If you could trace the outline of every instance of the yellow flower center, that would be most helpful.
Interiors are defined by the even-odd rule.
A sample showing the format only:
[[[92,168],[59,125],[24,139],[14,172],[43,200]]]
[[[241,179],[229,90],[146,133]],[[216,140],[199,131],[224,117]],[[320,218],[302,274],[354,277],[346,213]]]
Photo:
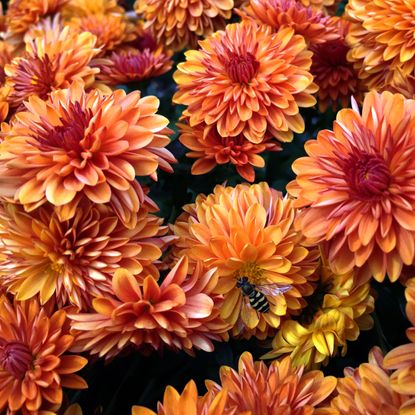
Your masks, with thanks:
[[[256,263],[246,263],[237,271],[234,274],[235,279],[237,280],[243,277],[249,278],[248,279],[251,284],[256,284],[261,283],[259,282],[263,280],[263,269],[259,267]]]
[[[56,262],[51,264],[51,269],[56,272],[56,273],[61,274],[64,268],[64,265],[60,263],[56,263]]]

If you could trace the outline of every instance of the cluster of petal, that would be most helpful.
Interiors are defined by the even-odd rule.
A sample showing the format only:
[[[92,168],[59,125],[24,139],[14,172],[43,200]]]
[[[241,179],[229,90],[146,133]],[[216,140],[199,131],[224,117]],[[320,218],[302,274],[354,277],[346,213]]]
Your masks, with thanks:
[[[383,364],[383,357],[379,348],[373,348],[369,356],[369,362],[361,364],[358,368],[345,368],[345,378],[339,378],[337,386],[336,395],[331,401],[330,406],[324,414],[331,415],[409,415],[414,413],[415,407],[415,398],[395,392],[391,386],[390,381],[389,372],[384,369]]]
[[[235,165],[237,173],[249,182],[253,182],[255,178],[255,172],[254,167],[261,168],[265,167],[265,161],[259,154],[268,151],[282,151],[280,143],[271,138],[265,139],[260,143],[256,144],[249,141],[242,135],[231,137],[221,137],[214,126],[208,126],[202,123],[191,128],[187,122],[182,122],[178,124],[180,134],[179,141],[191,151],[187,153],[187,157],[197,159],[192,166],[191,173],[197,175],[208,173],[218,165],[228,164],[229,163]]]
[[[62,27],[59,21],[55,19],[47,24],[44,28],[40,28],[37,36],[33,39],[29,38],[26,44],[26,52],[21,56],[17,57],[5,67],[6,79],[6,84],[11,90],[8,100],[12,107],[18,107],[30,97],[37,96],[45,100],[52,91],[69,87],[72,82],[77,81],[83,82],[87,88],[94,84],[95,74],[100,70],[90,67],[91,60],[100,51],[96,46],[96,37],[90,33],[86,32],[79,34],[67,27]]]
[[[111,14],[122,14],[125,10],[119,5],[117,0],[96,0],[92,1],[88,0],[69,0],[65,5],[62,11],[63,16],[68,19],[74,16],[85,17],[90,15]]]
[[[191,354],[194,348],[209,351],[214,350],[212,340],[226,340],[229,327],[220,317],[220,310],[223,300],[222,296],[212,293],[218,281],[213,270],[206,271],[200,262],[189,275],[188,259],[183,256],[160,284],[150,275],[140,280],[124,269],[118,269],[113,276],[112,286],[115,297],[104,297],[93,300],[94,313],[82,314],[71,314],[72,326],[77,334],[77,340],[73,351],[88,351],[101,357],[110,358],[116,355],[126,348],[152,349],[159,350],[165,346],[175,349],[182,349]]]
[[[105,58],[95,60],[93,65],[100,69],[100,73],[97,75],[97,79],[108,85],[115,85],[126,84],[132,82],[140,82],[163,74],[170,70],[172,66],[171,54],[164,51],[162,47],[153,50],[146,48],[143,50],[122,50],[118,52],[114,52]]]
[[[208,36],[218,29],[222,29],[225,25],[225,20],[230,18],[234,4],[234,0],[184,0],[180,1],[172,0],[136,0],[135,7],[137,14],[142,15],[146,21],[145,27],[149,29],[157,39],[158,43],[166,46],[166,48],[178,51],[186,47],[196,47],[198,39],[203,36]]]
[[[228,25],[225,31],[218,31],[208,38],[200,42],[200,49],[185,52],[186,62],[180,63],[174,77],[179,89],[172,98],[175,103],[188,105],[183,114],[188,118],[190,127],[203,123],[209,126],[214,126],[221,137],[235,137],[242,135],[253,143],[261,143],[266,137],[273,136],[284,142],[293,140],[293,132],[304,132],[304,122],[298,107],[311,107],[317,100],[310,94],[316,92],[317,88],[309,71],[311,64],[311,52],[306,50],[306,45],[302,37],[294,34],[292,28],[283,28],[273,34],[271,27],[259,26],[254,22],[246,20],[240,23]]]
[[[197,387],[194,381],[189,381],[180,395],[173,387],[169,386],[166,388],[163,399],[163,402],[159,402],[156,412],[141,406],[133,406],[132,411],[132,415],[237,415],[234,411],[225,410],[225,406],[227,397],[227,393],[225,390],[215,394],[211,392],[206,393],[203,397],[198,395]]]
[[[414,132],[415,126],[414,101],[405,99],[402,95],[386,92],[379,94],[373,91],[366,95],[361,115],[356,109],[344,109],[338,113],[333,129],[320,131],[316,140],[309,140],[305,146],[308,156],[296,160],[292,167],[297,176],[296,180],[288,185],[287,190],[297,198],[295,205],[304,208],[298,216],[297,227],[313,242],[325,242],[328,246],[328,261],[336,274],[348,273],[353,267],[358,267],[362,282],[373,275],[376,280],[383,281],[387,273],[392,282],[399,278],[403,265],[412,265],[415,257],[415,181],[413,173],[415,162]]]
[[[390,380],[393,390],[404,395],[411,395],[415,398],[415,313],[415,279],[411,278],[406,284],[405,296],[407,301],[406,312],[408,318],[412,325],[407,331],[407,335],[411,343],[396,347],[385,356],[384,363],[385,368],[394,370]]]
[[[156,113],[159,103],[158,98],[151,96],[140,98],[140,91],[135,91],[127,95],[122,89],[105,96],[97,90],[86,93],[81,83],[73,83],[70,88],[54,91],[47,101],[32,96],[25,104],[27,111],[19,113],[11,124],[2,127],[6,130],[4,141],[0,144],[0,168],[2,172],[0,195],[13,197],[31,211],[47,201],[58,207],[60,218],[66,220],[73,216],[77,205],[83,196],[95,203],[110,203],[115,212],[127,226],[133,228],[137,221],[137,213],[144,198],[144,193],[134,176],[150,176],[155,179],[158,166],[167,171],[173,171],[169,163],[176,161],[169,151],[164,148],[169,142],[168,119]]]
[[[330,358],[338,354],[338,349],[342,348],[341,353],[344,357],[347,351],[347,341],[356,340],[361,330],[367,330],[372,327],[373,321],[369,314],[374,310],[374,300],[370,293],[370,284],[366,283],[358,286],[352,272],[342,275],[334,275],[327,265],[321,265],[320,272],[320,279],[317,287],[311,298],[306,298],[308,306],[302,313],[298,321],[288,320],[282,324],[272,344],[273,350],[263,357],[268,358],[275,358],[279,356],[289,354],[294,366],[304,366],[308,368],[316,368],[323,364],[327,364]]]
[[[0,298],[0,412],[7,411],[8,414],[20,413],[27,415],[42,413],[37,411],[49,405],[60,407],[62,400],[62,388],[83,389],[87,387],[85,381],[75,373],[84,367],[88,361],[84,358],[66,353],[73,343],[74,337],[69,334],[65,311],[61,310],[51,313],[46,308],[40,307],[36,300],[31,301],[10,303],[4,296]]]
[[[59,12],[68,1],[69,0],[10,0],[7,7],[6,18],[7,30],[10,35],[14,36],[18,35],[21,39],[27,30],[33,25],[38,23],[43,18],[49,15],[52,15]]]
[[[299,0],[250,0],[249,3],[238,13],[244,18],[252,19],[262,25],[269,25],[275,32],[284,27],[291,27],[296,34],[303,36],[308,45],[323,43],[329,40],[337,39],[338,35],[334,26],[329,24],[330,18],[321,12]]]
[[[347,40],[351,48],[348,54],[348,59],[353,62],[360,77],[369,89],[378,89],[383,88],[394,81],[397,71],[402,71],[405,76],[413,75],[415,67],[415,46],[413,40],[414,32],[412,3],[401,0],[389,0],[385,2],[379,2],[372,0],[350,0],[346,8],[346,13],[349,19],[353,22]]]
[[[246,352],[240,357],[238,371],[226,366],[220,369],[220,385],[210,381],[205,382],[209,392],[219,393],[226,390],[228,398],[225,405],[225,414],[263,415],[286,414],[324,414],[324,409],[319,408],[320,404],[332,393],[336,386],[336,378],[331,376],[325,377],[323,373],[317,370],[304,373],[304,367],[294,368],[289,357],[285,358],[280,361],[275,361],[268,367],[262,362],[254,362],[250,353]]]
[[[279,362],[275,361],[268,367],[262,362],[254,362],[251,354],[246,352],[240,357],[238,371],[226,366],[220,367],[220,385],[206,380],[207,392],[204,396],[199,396],[195,383],[192,381],[188,383],[180,395],[171,385],[166,389],[163,402],[158,403],[157,413],[140,406],[133,407],[131,415],[251,415],[300,414],[321,415],[325,414],[326,409],[321,408],[323,401],[332,393],[336,386],[336,378],[329,376],[325,377],[321,371],[304,372],[303,368],[293,368],[289,357]]]
[[[197,197],[195,203],[184,207],[185,212],[178,217],[173,228],[175,233],[179,238],[174,247],[175,256],[186,255],[194,262],[201,260],[211,269],[216,268],[219,279],[216,291],[226,297],[220,314],[233,328],[233,334],[248,337],[254,335],[263,339],[279,327],[281,319],[291,314],[298,314],[306,304],[304,297],[312,294],[313,286],[311,282],[317,278],[315,271],[318,265],[319,253],[316,248],[307,248],[304,244],[304,237],[294,229],[294,221],[297,213],[292,199],[286,198],[263,182],[255,185],[242,184],[235,187],[216,186],[213,193],[207,196],[202,194]],[[277,287],[290,285],[290,289],[282,294],[267,296],[270,308],[267,313],[261,313],[252,308],[236,282],[242,277],[247,277],[250,283],[256,285],[273,284]]]
[[[111,282],[114,271],[121,267],[136,275],[142,272],[158,278],[158,271],[154,263],[161,257],[163,245],[168,241],[162,236],[168,230],[160,225],[162,220],[153,215],[143,206],[137,214],[137,225],[132,229],[125,228],[109,205],[95,204],[85,198],[79,205],[73,218],[61,222],[51,205],[47,204],[29,214],[19,205],[4,202],[0,210],[0,254],[5,257],[0,263],[0,284],[14,294],[18,300],[26,300],[38,294],[42,305],[53,297],[59,308],[68,303],[85,310],[90,308],[92,299],[112,292]]]
[[[349,48],[346,43],[345,38],[351,23],[341,18],[332,18],[331,22],[336,27],[339,34],[339,38],[321,43],[311,45],[310,49],[313,53],[311,71],[314,77],[314,82],[319,86],[318,97],[319,110],[324,113],[330,106],[335,111],[339,105],[343,107],[349,107],[351,95],[360,101],[359,92],[359,81],[353,65],[347,59],[347,55]]]

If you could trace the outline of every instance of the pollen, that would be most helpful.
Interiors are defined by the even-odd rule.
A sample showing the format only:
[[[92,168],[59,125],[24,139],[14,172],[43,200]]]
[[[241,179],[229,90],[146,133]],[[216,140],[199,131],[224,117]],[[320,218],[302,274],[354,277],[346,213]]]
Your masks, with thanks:
[[[234,273],[236,281],[237,280],[243,277],[249,278],[248,279],[251,284],[258,284],[258,283],[263,281],[263,269],[253,262],[251,262],[243,265],[239,270]]]

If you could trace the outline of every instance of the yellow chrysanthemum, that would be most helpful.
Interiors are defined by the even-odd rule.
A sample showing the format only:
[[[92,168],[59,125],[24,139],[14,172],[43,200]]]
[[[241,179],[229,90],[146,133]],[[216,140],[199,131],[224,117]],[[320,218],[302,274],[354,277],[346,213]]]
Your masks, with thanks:
[[[187,47],[196,47],[198,39],[203,36],[209,36],[216,30],[225,28],[225,20],[230,18],[234,4],[234,0],[136,0],[134,7],[138,15],[142,15],[146,21],[145,27],[149,29],[157,39],[159,43],[164,45],[168,48],[177,51]]]
[[[352,272],[341,275],[334,274],[327,265],[322,265],[320,269],[320,280],[317,288],[312,296],[306,299],[309,304],[297,320],[288,320],[283,323],[272,343],[273,351],[266,354],[264,358],[273,358],[283,355],[289,354],[295,366],[303,365],[309,368],[315,368],[322,364],[327,364],[329,359],[338,353],[338,349],[342,348],[341,355],[345,355],[347,351],[347,341],[357,340],[360,330],[370,329],[373,321],[369,315],[374,309],[374,301],[370,293],[370,287],[369,283],[358,286]]]
[[[221,314],[223,318],[232,325],[234,335],[266,337],[274,329],[279,327],[281,319],[290,314],[298,314],[306,304],[303,297],[312,294],[313,288],[310,282],[315,279],[314,272],[317,266],[319,254],[318,250],[305,247],[303,236],[295,230],[293,224],[296,214],[292,199],[283,198],[281,194],[264,183],[252,185],[242,184],[235,187],[216,186],[213,193],[207,196],[199,195],[196,199],[195,203],[184,207],[185,212],[178,218],[174,226],[174,232],[180,238],[175,249],[175,255],[187,254],[191,261],[203,260],[208,267],[216,267],[219,280],[216,291],[224,295],[225,299]],[[269,312],[259,312],[252,307],[236,283],[245,276],[250,283],[256,285],[273,284],[277,287],[289,286],[290,290],[280,295],[268,295]]]

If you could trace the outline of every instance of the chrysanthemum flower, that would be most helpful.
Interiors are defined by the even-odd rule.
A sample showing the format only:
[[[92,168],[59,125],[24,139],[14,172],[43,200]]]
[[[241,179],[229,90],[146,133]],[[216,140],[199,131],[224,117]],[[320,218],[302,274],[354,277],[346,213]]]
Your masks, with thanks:
[[[52,90],[63,88],[68,88],[72,81],[83,81],[86,87],[91,86],[95,79],[95,75],[99,70],[89,66],[92,58],[97,55],[99,49],[95,47],[96,37],[87,32],[80,34],[73,31],[68,27],[62,28],[58,20],[47,23],[43,34],[28,42],[26,46],[26,52],[23,56],[15,58],[11,63],[5,67],[6,79],[6,85],[12,89],[8,99],[11,105],[16,108],[20,106],[22,102],[35,95],[45,100]]]
[[[297,314],[306,303],[302,297],[312,294],[313,288],[309,282],[316,279],[314,272],[317,267],[319,253],[317,249],[305,248],[302,234],[295,231],[293,223],[296,215],[292,199],[283,198],[281,194],[264,183],[252,185],[242,184],[235,187],[216,186],[212,195],[198,195],[195,203],[184,207],[185,212],[177,218],[173,231],[180,238],[174,247],[176,256],[184,254],[192,261],[202,260],[209,268],[217,267],[219,282],[216,291],[224,295],[225,299],[221,312],[222,317],[234,327],[233,331],[235,335],[266,337],[274,329],[279,327],[281,318],[291,314]],[[267,295],[270,309],[265,313],[257,312],[250,304],[237,286],[237,280],[243,277],[248,278],[249,283],[256,285],[273,284],[277,287],[290,285],[289,291],[279,295]]]
[[[5,65],[11,62],[12,58],[13,49],[14,49],[11,44],[5,41],[0,40],[0,86],[4,85],[6,77],[4,70]]]
[[[165,73],[171,69],[172,65],[171,55],[165,52],[161,46],[155,50],[150,50],[148,47],[143,50],[122,50],[119,52],[114,52],[106,58],[94,60],[94,65],[100,69],[100,72],[96,78],[108,85],[115,85],[124,84],[132,82],[140,82],[160,75]]]
[[[196,47],[198,39],[203,36],[208,36],[218,29],[222,29],[225,25],[225,19],[230,19],[234,4],[233,0],[185,0],[181,1],[171,0],[136,0],[134,7],[137,14],[142,15],[146,21],[146,28],[150,29],[153,34],[157,39],[159,44],[164,44],[166,48],[178,51],[186,47]]]
[[[281,141],[290,141],[293,137],[293,132],[304,132],[304,122],[299,112],[299,107],[308,107],[314,105],[316,101],[311,93],[316,92],[317,88],[309,71],[311,64],[311,52],[307,51],[304,39],[289,28],[283,28],[273,35],[271,27],[260,26],[250,21],[244,21],[240,23],[228,25],[225,31],[219,31],[200,43],[201,49],[186,52],[186,62],[180,63],[174,77],[178,85],[178,90],[172,99],[175,103],[187,105],[184,116],[189,117],[189,123],[191,127],[201,123],[215,126],[220,136],[226,138],[242,135],[254,143],[259,143],[269,136],[274,136]]]
[[[308,305],[297,320],[288,320],[283,322],[272,344],[273,350],[265,355],[264,358],[275,358],[279,356],[289,354],[295,367],[302,365],[308,368],[317,368],[322,364],[328,364],[329,358],[338,354],[338,349],[342,348],[341,353],[344,357],[347,351],[347,341],[356,340],[361,330],[366,330],[372,327],[373,321],[369,314],[374,310],[374,301],[370,294],[370,287],[369,283],[358,286],[352,272],[342,275],[336,275],[331,272],[328,266],[325,264],[320,267],[320,280],[316,289],[311,297],[307,298]]]
[[[157,412],[154,412],[147,408],[140,406],[133,406],[132,411],[132,415],[234,415],[235,413],[224,410],[227,397],[227,391],[224,390],[216,394],[209,392],[202,397],[198,395],[197,387],[194,381],[190,381],[185,387],[181,395],[173,387],[169,386],[166,389],[164,395],[163,402],[158,404]]]
[[[407,281],[405,295],[407,301],[406,312],[408,318],[412,324],[412,327],[407,330],[407,335],[411,343],[399,346],[395,348],[386,355],[384,361],[384,366],[388,369],[393,369],[395,370],[391,377],[391,387],[398,393],[406,395],[412,395],[415,399],[415,278],[412,278]]]
[[[326,414],[333,415],[409,415],[415,412],[415,402],[409,397],[398,393],[393,390],[390,384],[389,373],[383,368],[382,355],[379,349],[375,348],[371,353],[369,359],[369,363],[363,363],[357,369],[345,368],[345,377],[338,379],[337,391],[337,396],[331,400],[331,412],[328,408]]]
[[[244,18],[249,18],[253,19],[262,25],[264,24],[272,27],[274,31],[278,31],[282,27],[291,27],[295,33],[303,36],[307,44],[314,44],[323,43],[329,40],[336,39],[338,36],[334,27],[329,24],[329,17],[324,15],[322,12],[314,10],[299,0],[250,0],[247,6],[238,13]]]
[[[119,5],[117,0],[96,0],[92,1],[88,0],[69,0],[65,5],[61,13],[67,18],[74,17],[72,16],[85,17],[90,15],[105,14],[122,14],[125,10]]]
[[[26,31],[30,28],[30,26],[39,22],[41,18],[58,13],[69,0],[9,0],[6,15],[7,30],[13,35],[19,35],[23,36]]]
[[[413,40],[415,33],[415,28],[413,22],[413,9],[412,4],[401,0],[392,0],[385,2],[379,2],[371,0],[352,0],[347,8],[349,15],[357,21],[353,26],[348,39],[352,47],[350,54],[351,58],[360,62],[361,72],[378,73],[379,77],[378,81],[386,84],[394,78],[394,69],[400,69],[405,76],[415,73],[415,44]],[[390,72],[385,79],[381,79],[380,74],[386,71]],[[370,88],[377,86],[371,83]]]
[[[403,264],[410,265],[415,261],[415,179],[413,172],[415,165],[415,126],[414,101],[405,99],[399,94],[370,92],[365,98],[361,116],[356,109],[345,109],[339,112],[332,131],[328,130],[320,131],[316,140],[307,141],[305,148],[308,156],[296,160],[292,167],[298,178],[287,186],[288,191],[297,198],[296,207],[303,207],[296,224],[312,242],[327,241],[329,262],[335,273],[342,274],[349,272],[354,267],[360,268],[362,281],[374,276],[376,280],[383,281],[387,272],[391,281],[399,279]]]
[[[134,26],[128,22],[124,14],[109,13],[107,14],[92,14],[85,16],[74,16],[67,24],[78,33],[89,32],[96,36],[97,39],[96,46],[101,48],[101,54],[113,50],[124,42],[128,42],[135,39]]]
[[[311,7],[313,10],[323,12],[324,14],[328,14],[333,16],[336,15],[336,14],[340,0],[300,0],[303,5],[307,7]]]
[[[319,86],[318,97],[320,111],[324,112],[329,106],[336,110],[339,104],[344,107],[348,107],[352,96],[360,101],[359,92],[358,78],[353,66],[346,58],[349,49],[345,41],[345,37],[347,33],[350,23],[343,19],[337,18],[333,18],[333,22],[339,34],[339,38],[310,46],[310,49],[313,53],[311,71],[314,76],[314,82]]]
[[[95,313],[69,315],[73,319],[72,326],[77,334],[77,342],[74,351],[88,351],[101,357],[111,358],[127,347],[146,348],[158,350],[165,346],[176,349],[182,349],[191,354],[193,348],[209,351],[213,350],[212,340],[227,339],[228,325],[220,318],[219,313],[223,300],[222,296],[212,293],[218,281],[213,269],[206,272],[200,262],[189,275],[187,257],[182,257],[159,286],[155,278],[149,275],[140,282],[125,269],[118,269],[113,276],[112,286],[115,297],[96,298],[93,302]]]
[[[85,381],[75,373],[86,365],[87,359],[79,356],[65,354],[75,340],[69,333],[64,310],[60,310],[52,314],[45,308],[41,308],[36,300],[12,304],[3,295],[0,299],[0,411],[9,413],[38,414],[38,410],[45,404],[50,404],[60,406],[62,402],[62,388],[82,389],[87,387]]]
[[[152,96],[140,98],[140,91],[135,91],[127,95],[124,91],[118,90],[104,97],[97,89],[86,94],[81,83],[73,83],[70,88],[53,92],[48,100],[44,101],[37,97],[30,97],[26,105],[27,111],[19,114],[11,125],[1,147],[0,169],[2,170],[0,192],[2,196],[14,196],[29,212],[47,201],[58,207],[61,221],[74,216],[77,203],[83,195],[95,203],[110,203],[117,214],[130,228],[135,227],[137,220],[136,215],[145,195],[134,176],[149,176],[156,178],[156,171],[159,166],[166,171],[172,171],[169,163],[176,161],[169,151],[164,148],[170,141],[167,135],[170,131],[166,127],[169,120],[157,114],[158,100]],[[17,182],[15,190],[9,183],[12,179]]]
[[[325,377],[321,371],[311,371],[305,374],[303,368],[294,368],[288,357],[280,361],[275,361],[268,367],[262,362],[254,362],[250,353],[244,352],[239,361],[238,372],[229,367],[220,367],[220,385],[210,381],[205,382],[209,392],[219,393],[227,390],[227,397],[224,414],[268,415],[277,414],[324,414],[323,410],[319,409],[319,405],[332,393],[336,386],[336,378],[331,376]]]
[[[130,230],[123,225],[109,206],[95,204],[85,198],[79,205],[72,219],[61,222],[52,206],[47,204],[29,214],[19,205],[4,203],[0,210],[0,253],[7,257],[0,264],[0,283],[15,295],[18,300],[26,300],[37,294],[43,304],[53,297],[60,306],[70,303],[84,310],[90,308],[92,299],[112,292],[111,283],[113,273],[120,267],[126,268],[135,275],[144,272],[158,278],[158,271],[154,264],[160,257],[164,239],[160,236],[166,233],[166,228],[160,226],[162,220],[151,214],[144,208],[140,209],[137,216],[138,224],[134,229]]]
[[[218,165],[227,164],[229,163],[235,165],[237,173],[245,179],[250,182],[254,181],[255,177],[254,167],[263,168],[265,165],[265,160],[259,155],[265,151],[281,151],[282,149],[278,141],[272,140],[272,138],[264,139],[261,143],[257,144],[251,142],[241,135],[234,137],[221,137],[214,126],[207,126],[203,123],[190,128],[187,122],[178,123],[180,134],[179,141],[192,151],[187,153],[187,157],[197,159],[192,167],[191,174],[198,175],[207,173]]]
[[[394,76],[392,80],[381,89],[384,90],[389,91],[393,93],[400,93],[405,97],[411,99],[415,99],[415,75],[409,75],[405,76],[401,70],[398,69],[394,71]]]

